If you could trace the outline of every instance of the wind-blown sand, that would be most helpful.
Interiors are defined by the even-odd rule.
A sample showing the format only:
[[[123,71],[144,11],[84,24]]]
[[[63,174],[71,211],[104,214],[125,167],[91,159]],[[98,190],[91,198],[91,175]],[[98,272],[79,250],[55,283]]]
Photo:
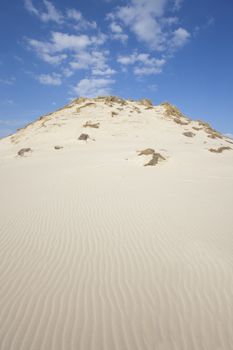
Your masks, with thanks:
[[[151,108],[136,102],[107,102],[103,99],[77,102],[30,125],[13,136],[0,140],[0,350],[198,350],[233,350],[233,150],[225,150],[219,155],[208,150],[223,147],[233,147],[232,141],[223,137],[210,138],[205,129],[195,130],[201,124],[188,120],[188,125],[176,122],[166,114],[164,105]],[[139,152],[150,147],[164,157],[155,167],[143,166],[151,159],[151,155],[138,156]],[[82,127],[87,121],[100,124],[98,128]],[[21,148],[32,148],[23,157],[16,155]],[[86,141],[78,140],[81,133],[89,134],[90,138]],[[185,137],[183,132],[194,132],[194,137]],[[77,110],[88,102],[93,104]],[[54,146],[64,147],[55,151]]]

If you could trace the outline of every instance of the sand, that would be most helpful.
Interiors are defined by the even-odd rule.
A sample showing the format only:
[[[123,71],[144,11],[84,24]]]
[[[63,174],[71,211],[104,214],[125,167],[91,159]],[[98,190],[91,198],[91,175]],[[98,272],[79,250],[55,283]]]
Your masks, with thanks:
[[[149,109],[135,102],[128,102],[123,107],[114,102],[112,108],[103,101],[98,101],[78,111],[75,104],[48,117],[47,125],[41,126],[44,120],[38,121],[15,135],[0,141],[0,350],[203,350],[232,350],[233,344],[233,150],[227,150],[220,154],[211,153],[208,149],[231,145],[225,138],[210,139],[204,130],[196,131],[193,138],[184,137],[183,132],[190,131],[198,123],[190,120],[189,125],[180,125],[166,116],[162,105]],[[155,166],[144,166],[150,159],[150,155],[138,156],[139,152],[150,147],[166,159]],[[21,148],[31,148],[31,152],[21,157],[16,154]],[[88,121],[99,124],[99,129],[82,127]],[[86,133],[91,137],[86,141],[77,140],[81,133]],[[112,118],[112,111],[119,113]],[[58,151],[53,146],[62,146]]]

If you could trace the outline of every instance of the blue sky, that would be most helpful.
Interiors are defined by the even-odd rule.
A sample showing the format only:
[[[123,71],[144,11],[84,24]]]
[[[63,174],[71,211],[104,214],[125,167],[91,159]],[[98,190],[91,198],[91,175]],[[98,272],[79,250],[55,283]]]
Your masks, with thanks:
[[[157,104],[167,100],[176,105],[186,114],[195,119],[203,119],[211,123],[216,128],[225,133],[233,134],[233,20],[233,1],[199,0],[130,0],[126,1],[106,0],[14,0],[0,0],[0,137],[9,134],[38,116],[54,110],[78,96],[91,96],[111,94],[136,99],[147,97]]]

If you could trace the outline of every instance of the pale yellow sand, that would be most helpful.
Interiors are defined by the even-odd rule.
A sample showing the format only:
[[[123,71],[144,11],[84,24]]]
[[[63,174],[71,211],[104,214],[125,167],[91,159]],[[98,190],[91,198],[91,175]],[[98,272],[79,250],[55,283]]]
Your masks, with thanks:
[[[221,154],[213,154],[208,151],[209,147],[233,146],[224,140],[209,139],[204,131],[198,131],[193,139],[181,135],[186,130],[192,130],[193,122],[187,126],[178,125],[164,116],[164,111],[161,106],[149,111],[135,103],[129,103],[120,112],[116,103],[112,109],[99,101],[96,107],[88,106],[75,115],[77,106],[55,113],[45,127],[40,127],[40,121],[19,133],[17,144],[12,143],[9,138],[0,141],[0,350],[196,350],[233,350],[233,150],[226,151]],[[137,151],[152,147],[167,158],[155,167],[143,167],[151,156],[138,156]],[[33,152],[22,158],[15,156],[22,147],[31,147]],[[81,127],[88,120],[101,122],[99,129]],[[88,133],[95,141],[77,141],[81,132]],[[142,113],[129,113],[133,106],[138,106]],[[119,116],[111,117],[111,110],[119,111]],[[62,150],[53,150],[55,145],[64,146]]]

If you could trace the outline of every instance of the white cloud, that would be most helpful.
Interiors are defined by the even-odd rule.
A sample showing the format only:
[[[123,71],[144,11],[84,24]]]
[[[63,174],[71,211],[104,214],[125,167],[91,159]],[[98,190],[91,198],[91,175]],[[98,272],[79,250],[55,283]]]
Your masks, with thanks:
[[[41,0],[44,7],[43,11],[38,5],[34,5],[33,0],[24,0],[26,9],[44,22],[52,21],[66,26],[66,31],[62,30],[52,31],[48,40],[26,39],[28,45],[44,62],[55,65],[60,65],[59,74],[41,74],[36,78],[40,83],[50,85],[61,85],[61,78],[69,78],[78,70],[88,71],[88,78],[81,80],[75,88],[76,93],[85,95],[108,94],[114,81],[110,78],[117,72],[109,65],[110,59],[114,59],[110,52],[101,47],[108,39],[121,41],[124,45],[132,34],[139,42],[136,46],[144,44],[144,48],[142,53],[135,51],[131,54],[119,55],[117,61],[121,66],[123,72],[130,66],[133,73],[138,76],[152,75],[161,73],[167,60],[172,57],[174,52],[185,45],[191,36],[187,30],[178,26],[179,19],[174,12],[180,9],[183,0],[127,0],[128,5],[118,6],[114,8],[113,12],[107,15],[109,30],[108,34],[101,33],[97,26],[96,22],[85,19],[81,12],[74,8],[68,8],[62,13],[48,0]],[[94,35],[92,29],[97,30]],[[170,3],[170,9],[166,9]]]
[[[169,4],[169,0],[130,0],[129,5],[117,7],[113,12],[107,15],[107,19],[111,22],[110,26],[112,31],[116,33],[121,34],[120,30],[122,29],[118,22],[129,29],[133,33],[134,33],[137,39],[151,49],[157,51],[163,51],[165,52],[170,49],[171,45],[177,48],[183,45],[179,45],[177,36],[174,39],[174,34],[170,27],[178,23],[178,17],[165,17],[166,6]],[[182,1],[180,0],[175,0],[174,4],[176,11],[180,8]],[[177,32],[178,36],[182,33]],[[183,39],[183,44],[186,42]]]
[[[36,78],[41,84],[46,85],[58,86],[62,84],[61,77],[59,74],[53,73],[51,74],[42,74],[36,77]]]
[[[87,69],[91,69],[92,73],[92,75],[105,75],[109,76],[115,74],[116,72],[108,66],[107,61],[109,53],[110,52],[106,50],[104,51],[90,51],[92,52],[83,51],[79,53],[76,54],[74,60],[70,62],[70,67],[75,70],[78,69],[78,70],[82,69],[87,70]]]
[[[74,92],[79,96],[94,97],[102,95],[109,95],[111,91],[111,85],[116,81],[109,79],[82,79],[74,88]]]
[[[65,33],[57,32],[52,32],[52,47],[53,51],[58,52],[66,50],[70,50],[77,51],[81,50],[87,47],[88,45],[92,44],[92,39],[88,36],[84,34],[80,35],[74,35]]]
[[[47,0],[43,0],[44,6],[46,10],[47,11],[39,11],[34,5],[32,1],[33,0],[24,0],[25,8],[30,12],[38,17],[41,21],[46,22],[53,21],[59,24],[63,22],[63,16],[55,7],[51,2]]]
[[[119,26],[116,22],[112,22],[110,25],[110,27],[113,33],[118,33],[118,34],[123,32],[123,31],[120,25]]]
[[[165,59],[157,59],[153,57],[146,53],[142,53],[138,54],[136,52],[128,56],[119,56],[117,60],[118,62],[124,66],[131,65],[135,65],[134,68],[134,74],[137,75],[146,75],[157,74],[161,73],[164,65],[165,65],[166,61]]]
[[[97,27],[97,25],[95,21],[90,22],[90,21],[85,20],[81,12],[76,10],[77,9],[68,9],[67,11],[67,15],[68,19],[74,20],[78,24],[74,25],[74,29],[78,30],[89,29],[96,29]]]
[[[67,78],[71,77],[74,73],[70,68],[63,68],[62,71],[63,76]]]
[[[120,41],[123,43],[127,43],[126,42],[128,39],[128,35],[123,33],[115,33],[117,34],[113,34],[111,37],[112,39]]]
[[[157,50],[163,50],[165,39],[161,28],[158,19],[160,17],[164,14],[165,6],[168,0],[131,0],[129,6],[118,7],[115,12],[108,16],[108,19],[117,19],[130,29],[136,36],[139,40],[144,42],[150,47]]]
[[[57,54],[55,49],[54,48],[54,43],[48,42],[43,42],[38,40],[32,39],[27,39],[27,42],[30,48],[32,48],[42,60],[50,64],[59,64],[67,58],[67,55],[65,54]]]
[[[92,71],[92,75],[99,76],[111,76],[117,73],[116,72],[114,69],[113,69],[109,67],[105,68],[107,69],[93,69]]]
[[[182,28],[178,28],[178,29],[174,31],[172,41],[172,47],[175,49],[183,47],[186,44],[190,37],[190,34],[186,29]]]
[[[98,36],[89,36],[84,34],[76,35],[59,32],[52,32],[50,41],[41,41],[33,39],[26,39],[28,44],[30,48],[34,49],[38,56],[44,61],[51,64],[59,64],[65,60],[66,60],[68,56],[66,52],[76,53],[77,52],[82,51],[93,45],[101,45],[106,39],[104,35],[100,33]]]
[[[112,33],[111,38],[114,40],[118,40],[122,42],[123,43],[125,43],[128,39],[128,35],[124,33],[122,27],[114,21],[111,23],[110,24],[110,28]]]

